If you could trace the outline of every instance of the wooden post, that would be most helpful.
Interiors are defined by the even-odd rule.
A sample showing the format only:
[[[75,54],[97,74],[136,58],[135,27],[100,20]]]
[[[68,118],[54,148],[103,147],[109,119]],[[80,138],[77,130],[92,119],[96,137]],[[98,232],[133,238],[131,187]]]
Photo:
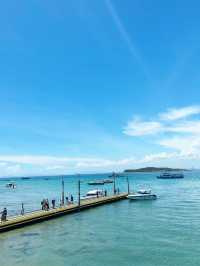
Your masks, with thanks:
[[[65,201],[64,192],[64,180],[62,176],[62,197],[61,200],[63,206]]]
[[[127,176],[127,191],[129,195],[130,193],[130,187],[129,182],[129,178]]]
[[[116,193],[116,185],[115,181],[116,175],[114,171],[113,174],[113,180],[114,178],[113,183],[113,192],[115,196]]]
[[[80,211],[80,180],[78,180],[78,205]]]
[[[24,203],[22,203],[21,206],[21,215],[24,215],[24,211],[25,213],[24,208]]]

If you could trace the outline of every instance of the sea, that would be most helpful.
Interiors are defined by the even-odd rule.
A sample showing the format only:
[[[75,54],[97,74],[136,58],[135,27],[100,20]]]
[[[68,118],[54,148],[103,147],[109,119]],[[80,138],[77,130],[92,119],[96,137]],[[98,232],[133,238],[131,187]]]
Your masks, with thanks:
[[[136,173],[128,174],[131,190],[136,191],[140,189],[151,189],[159,198],[153,201],[135,201],[125,200],[79,212],[12,231],[0,234],[0,265],[15,266],[116,266],[200,266],[200,171],[186,171],[184,179],[166,180],[156,179],[157,173]],[[41,209],[41,202],[42,198],[55,199],[58,205],[61,198],[62,186],[62,176],[53,176],[51,177],[32,177],[28,179],[16,178],[0,179],[0,209],[7,207],[9,216],[20,214],[21,204],[24,203],[25,212]],[[98,174],[96,175],[64,176],[65,190],[65,195],[70,197],[71,193],[76,201],[79,178],[81,182],[81,195],[84,195],[87,191],[98,188],[107,190],[109,194],[113,194],[113,183],[102,186],[89,186],[88,181],[108,178],[108,174]],[[126,176],[118,176],[116,180],[116,186],[122,192],[127,190],[127,183]],[[16,188],[11,190],[5,186],[10,182],[15,182]]]

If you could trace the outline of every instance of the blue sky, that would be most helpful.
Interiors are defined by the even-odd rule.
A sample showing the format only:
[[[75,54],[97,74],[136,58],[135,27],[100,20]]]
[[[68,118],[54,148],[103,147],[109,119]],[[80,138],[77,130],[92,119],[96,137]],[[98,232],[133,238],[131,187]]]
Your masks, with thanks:
[[[199,58],[200,29],[199,1],[165,1],[95,0],[41,1],[37,0],[23,1],[11,1],[2,3],[0,11],[0,131],[0,175],[25,175],[109,171],[150,165],[184,167],[200,167],[199,149],[200,145],[200,111],[199,106],[200,93]]]

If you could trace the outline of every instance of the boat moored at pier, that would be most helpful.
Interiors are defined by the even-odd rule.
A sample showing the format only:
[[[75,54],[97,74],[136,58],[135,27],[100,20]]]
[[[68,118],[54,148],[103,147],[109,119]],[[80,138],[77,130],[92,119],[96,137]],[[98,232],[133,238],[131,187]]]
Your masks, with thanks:
[[[103,190],[97,190],[99,189],[88,191],[86,195],[80,198],[83,199],[90,199],[94,198],[101,197],[104,195],[104,191]]]

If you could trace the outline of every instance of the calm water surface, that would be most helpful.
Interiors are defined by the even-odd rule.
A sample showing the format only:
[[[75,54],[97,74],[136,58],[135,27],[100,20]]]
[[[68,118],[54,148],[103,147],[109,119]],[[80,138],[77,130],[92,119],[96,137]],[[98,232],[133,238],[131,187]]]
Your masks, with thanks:
[[[200,172],[187,172],[183,180],[159,180],[155,178],[156,174],[135,174],[130,176],[131,187],[136,189],[149,187],[160,196],[157,201],[131,202],[127,200],[103,206],[31,226],[6,233],[0,234],[0,265],[45,266],[63,265],[74,266],[109,266],[120,265],[155,266],[159,265],[174,266],[200,266],[199,256],[200,248]],[[60,179],[55,177],[48,180],[41,178],[26,180],[17,180],[17,189],[11,190],[5,188],[6,180],[0,181],[0,208],[7,206],[10,214],[15,214],[19,212],[21,202],[24,202],[26,211],[40,208],[40,199],[55,197],[59,202],[61,188]],[[72,193],[76,197],[77,185],[77,177],[65,177],[65,184],[66,193]],[[86,181],[106,176],[81,176],[83,194],[90,189]],[[124,178],[119,178],[117,184],[124,191],[127,185]],[[106,185],[108,191],[112,191],[112,185]]]

